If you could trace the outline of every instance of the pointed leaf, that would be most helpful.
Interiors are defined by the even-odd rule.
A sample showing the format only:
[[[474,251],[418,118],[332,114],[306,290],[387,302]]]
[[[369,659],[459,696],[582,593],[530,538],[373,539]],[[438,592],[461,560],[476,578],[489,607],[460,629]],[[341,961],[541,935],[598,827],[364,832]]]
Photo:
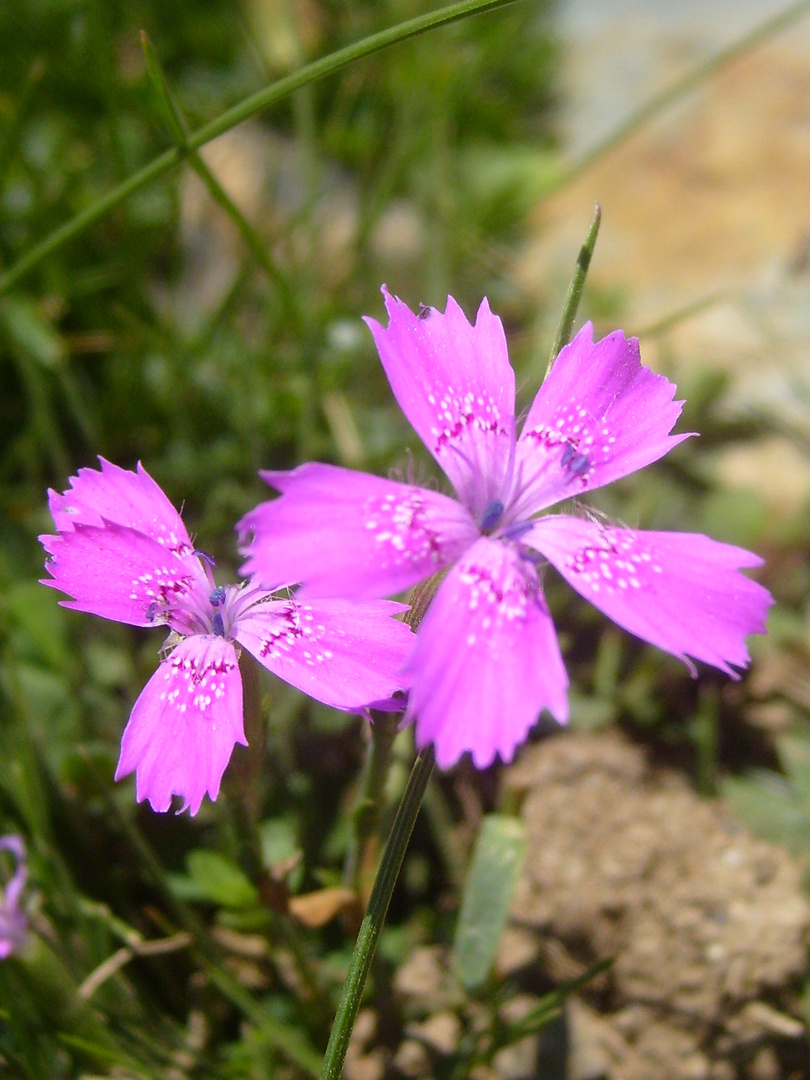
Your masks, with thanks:
[[[480,988],[486,980],[494,963],[499,943],[509,915],[513,896],[524,860],[526,844],[524,825],[520,820],[506,815],[490,814],[482,820],[463,897],[454,945],[454,966],[457,977],[466,990],[473,992]]]
[[[188,875],[170,875],[170,885],[173,895],[184,900],[206,901],[232,909],[243,909],[255,906],[258,902],[258,894],[250,881],[236,865],[224,856],[216,852],[195,850],[187,858]]]

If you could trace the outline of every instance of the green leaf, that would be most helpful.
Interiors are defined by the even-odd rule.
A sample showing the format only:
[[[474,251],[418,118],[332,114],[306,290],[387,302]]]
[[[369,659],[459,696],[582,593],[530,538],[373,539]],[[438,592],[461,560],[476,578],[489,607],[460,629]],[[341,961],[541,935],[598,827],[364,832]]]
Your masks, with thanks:
[[[513,896],[525,855],[526,841],[522,821],[506,815],[492,814],[483,819],[476,843],[469,874],[464,891],[454,945],[454,968],[460,983],[471,993],[481,987],[491,971],[501,937],[507,921]]]
[[[803,732],[796,732],[783,735],[778,741],[778,752],[784,768],[797,796],[807,807],[808,818],[810,818],[810,735]]]
[[[41,313],[34,302],[26,297],[7,297],[0,306],[0,317],[7,333],[12,340],[25,355],[33,358],[44,368],[52,369],[64,360],[66,351],[62,339],[53,327]]]
[[[249,880],[236,865],[224,856],[215,852],[196,850],[188,856],[187,864],[189,872],[187,876],[175,875],[170,876],[170,887],[173,895],[183,900],[206,901],[232,909],[243,909],[255,906],[258,902],[258,893]]]
[[[756,833],[773,842],[785,845],[795,852],[806,852],[810,847],[810,806],[801,799],[792,785],[778,774],[763,770],[758,770],[739,777],[728,777],[721,786],[721,794],[727,800],[735,814]]]
[[[64,609],[58,606],[52,593],[34,581],[20,581],[5,587],[0,604],[5,629],[11,631],[16,654],[21,656],[44,661],[56,672],[70,672],[75,665],[75,643],[71,646],[67,638]]]

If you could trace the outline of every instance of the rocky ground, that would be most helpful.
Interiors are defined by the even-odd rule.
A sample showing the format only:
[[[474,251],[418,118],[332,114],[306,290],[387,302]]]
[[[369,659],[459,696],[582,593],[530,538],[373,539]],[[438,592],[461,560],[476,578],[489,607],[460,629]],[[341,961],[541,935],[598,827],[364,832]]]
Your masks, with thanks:
[[[528,749],[510,775],[510,784],[526,792],[522,815],[530,833],[526,868],[513,909],[516,925],[540,935],[536,965],[555,982],[578,976],[598,960],[614,957],[614,964],[566,1014],[566,1032],[570,1051],[564,1076],[571,1080],[654,1080],[731,1080],[805,1076],[799,1064],[810,1060],[810,1046],[798,1001],[810,937],[810,910],[802,884],[800,867],[781,849],[754,838],[717,802],[700,799],[677,771],[653,766],[644,751],[612,732],[595,735],[564,735]]]

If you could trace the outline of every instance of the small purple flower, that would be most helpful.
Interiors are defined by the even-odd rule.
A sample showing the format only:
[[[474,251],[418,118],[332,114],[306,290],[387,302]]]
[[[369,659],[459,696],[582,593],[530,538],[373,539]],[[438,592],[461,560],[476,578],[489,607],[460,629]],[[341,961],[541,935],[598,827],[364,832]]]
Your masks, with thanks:
[[[132,473],[101,459],[101,470],[81,469],[64,495],[49,491],[50,507],[58,533],[39,537],[48,555],[46,584],[74,597],[62,605],[135,626],[166,625],[172,632],[166,646],[173,646],[137,699],[124,733],[116,780],[135,771],[137,800],[148,799],[154,810],[166,812],[175,793],[195,815],[206,792],[214,800],[235,743],[246,745],[243,722],[242,683],[238,665],[240,647],[279,677],[325,703],[341,709],[358,711],[371,704],[387,702],[408,683],[401,673],[413,637],[405,624],[390,617],[406,609],[402,605],[380,600],[307,599],[279,598],[253,581],[240,585],[215,585],[210,556],[195,550],[179,514],[142,466]]]
[[[22,838],[16,834],[0,835],[0,851],[8,851],[13,855],[16,863],[14,871],[4,886],[0,883],[0,959],[7,959],[23,942],[27,932],[27,920],[20,908],[22,894],[27,878],[27,869],[25,849]]]
[[[617,331],[594,344],[590,323],[560,353],[517,436],[514,408],[515,387],[501,322],[483,301],[474,327],[451,297],[445,313],[429,308],[417,316],[383,289],[390,321],[387,328],[367,319],[396,400],[456,490],[458,501],[435,491],[322,464],[308,463],[293,471],[261,474],[283,497],[256,507],[238,526],[243,536],[254,534],[244,570],[264,579],[271,571],[320,595],[389,595],[448,569],[423,622],[407,664],[411,687],[406,719],[415,719],[418,747],[434,742],[438,764],[448,768],[467,750],[478,767],[511,758],[544,706],[562,723],[567,719],[567,678],[542,588],[544,565],[551,563],[572,586],[623,628],[690,663],[689,656],[717,667],[732,676],[749,662],[744,637],[763,632],[771,598],[766,590],[737,571],[762,563],[753,553],[694,534],[644,531],[615,527],[589,517],[543,511],[627,475],[662,457],[688,435],[669,435],[683,404],[673,400],[675,385],[641,365],[638,342]]]

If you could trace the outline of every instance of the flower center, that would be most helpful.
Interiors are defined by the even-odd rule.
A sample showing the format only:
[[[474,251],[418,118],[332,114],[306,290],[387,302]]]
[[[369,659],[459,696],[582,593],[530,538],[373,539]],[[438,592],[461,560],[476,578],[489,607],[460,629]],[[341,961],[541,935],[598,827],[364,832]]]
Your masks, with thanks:
[[[217,586],[211,592],[209,596],[209,602],[214,610],[211,619],[211,624],[213,632],[216,636],[225,636],[225,629],[223,613],[219,609],[226,602],[227,594],[225,587]]]
[[[493,499],[485,509],[481,517],[480,526],[481,532],[487,534],[492,532],[501,522],[504,512],[504,505],[499,499]]]

